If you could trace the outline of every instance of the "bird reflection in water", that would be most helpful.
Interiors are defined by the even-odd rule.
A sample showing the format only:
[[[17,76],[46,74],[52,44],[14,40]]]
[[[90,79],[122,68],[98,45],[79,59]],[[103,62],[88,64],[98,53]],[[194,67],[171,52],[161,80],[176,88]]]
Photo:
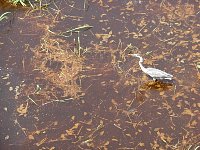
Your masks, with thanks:
[[[157,82],[151,81],[147,81],[149,82],[145,82],[142,86],[142,88],[147,89],[162,90],[166,90],[173,86],[174,85],[170,82],[156,81]]]

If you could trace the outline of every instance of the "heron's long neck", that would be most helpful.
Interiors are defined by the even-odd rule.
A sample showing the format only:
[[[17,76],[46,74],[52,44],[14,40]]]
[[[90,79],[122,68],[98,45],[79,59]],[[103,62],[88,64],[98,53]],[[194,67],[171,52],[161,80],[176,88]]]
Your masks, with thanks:
[[[139,57],[140,59],[139,63],[140,67],[143,72],[146,72],[146,68],[142,65],[143,62],[143,58],[141,57]]]

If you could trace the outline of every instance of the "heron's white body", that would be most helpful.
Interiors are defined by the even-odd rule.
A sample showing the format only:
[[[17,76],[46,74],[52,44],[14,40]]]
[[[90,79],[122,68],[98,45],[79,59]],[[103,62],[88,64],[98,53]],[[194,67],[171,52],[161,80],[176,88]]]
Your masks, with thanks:
[[[173,75],[167,73],[158,69],[154,68],[146,68],[142,65],[143,59],[142,57],[137,54],[131,54],[131,56],[140,58],[139,64],[142,71],[148,75],[153,78],[153,80],[159,79],[163,79],[172,80],[173,76]]]

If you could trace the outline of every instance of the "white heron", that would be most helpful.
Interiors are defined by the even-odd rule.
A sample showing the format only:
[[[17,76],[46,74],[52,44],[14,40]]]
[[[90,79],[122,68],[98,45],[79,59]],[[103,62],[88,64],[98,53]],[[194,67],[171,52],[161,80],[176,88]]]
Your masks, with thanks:
[[[162,80],[166,80],[164,79],[168,80],[172,80],[173,76],[173,75],[170,74],[155,68],[146,68],[142,65],[143,59],[139,54],[128,54],[132,56],[132,57],[136,57],[140,59],[139,62],[140,67],[142,71],[148,75],[153,78],[154,81],[159,79]]]

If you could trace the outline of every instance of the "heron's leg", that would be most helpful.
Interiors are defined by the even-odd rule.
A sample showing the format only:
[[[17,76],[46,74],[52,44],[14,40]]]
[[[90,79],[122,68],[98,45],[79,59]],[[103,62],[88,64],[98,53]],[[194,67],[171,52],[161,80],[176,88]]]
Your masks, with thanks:
[[[153,78],[153,79],[156,83],[158,80],[159,79]]]

